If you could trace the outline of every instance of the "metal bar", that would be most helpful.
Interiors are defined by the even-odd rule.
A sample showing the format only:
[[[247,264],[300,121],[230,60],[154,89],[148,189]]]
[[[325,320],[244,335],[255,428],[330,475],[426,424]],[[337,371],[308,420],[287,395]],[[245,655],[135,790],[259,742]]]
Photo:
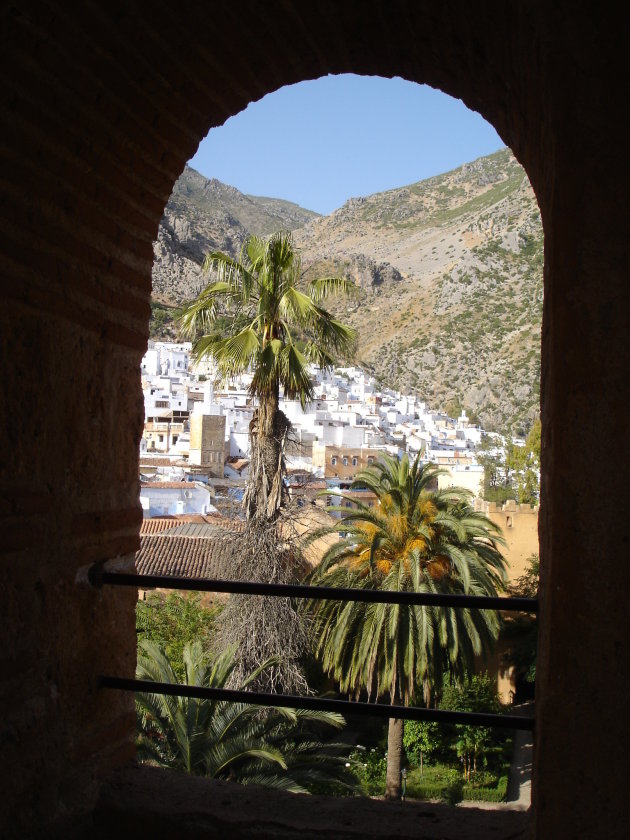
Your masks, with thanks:
[[[284,584],[279,584],[209,579],[195,579],[171,576],[145,575],[111,572],[95,573],[92,579],[95,585],[106,584],[148,589],[155,588],[209,592],[219,592],[255,595],[304,598],[316,600],[334,600],[451,607],[456,608],[472,608],[511,611],[538,612],[538,602],[535,598],[515,597],[495,597],[449,594],[424,593],[404,591],[391,591]]]
[[[363,702],[355,702],[325,698],[276,694],[212,688],[180,684],[164,683],[126,678],[102,676],[99,685],[104,688],[215,700],[230,702],[334,712],[342,714],[429,721],[531,731],[534,727],[534,718],[512,715],[503,715],[488,713],[463,712]]]

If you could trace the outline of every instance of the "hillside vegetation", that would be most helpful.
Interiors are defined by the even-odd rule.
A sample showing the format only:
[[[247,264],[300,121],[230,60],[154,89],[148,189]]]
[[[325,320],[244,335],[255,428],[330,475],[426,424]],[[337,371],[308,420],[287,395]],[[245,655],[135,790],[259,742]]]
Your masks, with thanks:
[[[292,229],[308,275],[342,272],[355,279],[360,289],[354,299],[338,304],[338,314],[359,330],[358,360],[388,386],[417,394],[435,408],[465,407],[488,428],[526,433],[538,414],[542,296],[543,237],[539,212],[528,178],[509,150],[505,149],[439,176],[397,189],[349,201],[329,216],[321,217],[287,202],[244,196],[234,189],[187,169],[170,199],[156,245],[153,294],[163,303],[175,304],[195,295],[202,283],[198,269],[205,252],[215,247],[236,255],[248,233],[266,234],[279,227]]]

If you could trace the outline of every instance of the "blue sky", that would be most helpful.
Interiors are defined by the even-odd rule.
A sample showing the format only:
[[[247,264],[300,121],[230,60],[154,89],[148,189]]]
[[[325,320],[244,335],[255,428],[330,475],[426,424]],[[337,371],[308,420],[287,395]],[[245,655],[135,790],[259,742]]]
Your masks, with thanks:
[[[352,197],[362,196],[422,180],[504,147],[494,128],[478,114],[467,109],[462,102],[433,89],[402,80],[344,75],[327,77],[286,87],[264,97],[210,132],[189,164],[207,177],[215,177],[247,194],[284,198],[321,213],[328,214]]]

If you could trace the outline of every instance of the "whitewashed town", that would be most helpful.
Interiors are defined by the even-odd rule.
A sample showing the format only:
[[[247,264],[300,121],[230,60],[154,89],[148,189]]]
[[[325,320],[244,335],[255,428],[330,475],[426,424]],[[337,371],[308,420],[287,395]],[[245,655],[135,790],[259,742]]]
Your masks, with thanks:
[[[502,618],[502,613],[533,607],[537,578],[540,425],[528,405],[522,405],[521,421],[507,423],[501,395],[498,415],[482,390],[457,386],[443,371],[441,393],[426,391],[427,382],[396,377],[394,368],[373,366],[362,342],[370,328],[365,322],[351,323],[358,306],[365,315],[373,307],[356,303],[362,285],[344,272],[309,279],[301,257],[290,232],[280,231],[264,239],[253,234],[243,246],[240,259],[214,250],[204,257],[203,272],[211,282],[176,313],[158,309],[140,370],[145,412],[139,459],[142,524],[134,565],[141,587],[137,610],[140,674],[151,674],[158,660],[165,668],[227,659],[231,685],[253,684],[267,693],[296,697],[312,692],[374,697],[444,709],[471,708],[467,692],[475,694],[474,708],[507,710],[533,701],[536,620]],[[441,758],[434,766],[435,788],[426,787],[423,750],[417,731],[404,747],[402,719],[389,721],[387,735],[360,727],[348,736],[355,746],[341,766],[328,756],[325,766],[352,789],[397,800],[404,796],[403,747],[414,760],[414,792],[424,798],[450,798],[442,773],[451,774],[458,788],[453,797],[504,801],[512,764],[514,796],[527,798],[527,786],[516,778],[529,758],[501,735],[461,748],[448,731],[439,735]],[[374,596],[375,607],[348,593],[365,588],[436,595],[479,595],[496,599],[493,606],[471,609],[456,599],[457,610],[423,604],[400,610]],[[318,592],[299,606],[286,597],[261,597],[272,583],[304,599],[303,584]],[[152,588],[192,586],[205,594],[203,602]],[[160,737],[141,723],[150,755],[161,748]],[[334,295],[347,310],[327,310],[321,303]],[[291,790],[306,789],[293,777]],[[482,429],[474,408],[489,426]]]
[[[421,453],[423,461],[438,465],[445,471],[438,478],[440,487],[457,486],[467,489],[480,500],[485,470],[475,455],[485,430],[470,422],[464,411],[457,419],[433,410],[415,396],[379,388],[374,378],[357,367],[341,367],[326,373],[311,365],[316,397],[303,408],[298,400],[281,399],[280,408],[292,423],[292,444],[285,453],[289,483],[297,487],[308,477],[308,488],[347,489],[358,471],[374,462],[382,451],[400,458],[406,452],[412,460]],[[145,422],[141,445],[142,503],[146,516],[213,512],[214,488],[229,487],[235,497],[247,479],[249,459],[249,426],[255,406],[249,392],[251,373],[217,385],[212,360],[191,364],[191,343],[150,342],[142,363]],[[207,492],[160,493],[158,482],[168,484],[169,491],[177,481],[205,485]]]
[[[350,488],[357,472],[378,461],[380,452],[399,458],[405,455],[440,467],[437,489],[457,487],[469,490],[475,507],[495,522],[505,535],[508,580],[516,580],[526,571],[528,559],[538,551],[538,505],[519,504],[516,498],[500,503],[484,500],[484,466],[480,461],[481,449],[500,460],[504,455],[504,438],[469,421],[465,412],[455,419],[432,409],[417,397],[378,387],[374,378],[358,367],[339,367],[327,372],[311,366],[315,398],[302,408],[299,401],[280,398],[280,408],[293,424],[286,453],[286,480],[290,496],[303,497],[320,508],[353,507],[353,497],[372,506],[370,491]],[[190,518],[206,517],[210,523],[222,515],[232,521],[242,517],[241,502],[248,477],[250,437],[249,430],[256,403],[250,394],[251,374],[244,374],[227,382],[217,382],[214,362],[208,358],[194,365],[191,357],[192,343],[150,342],[141,367],[145,416],[140,455],[141,503],[145,519],[169,517]],[[525,442],[514,437],[513,446],[523,447]]]
[[[2,317],[4,435],[0,583],[2,642],[0,839],[248,838],[368,840],[622,840],[630,836],[626,720],[630,695],[628,448],[624,443],[630,368],[628,205],[630,175],[618,107],[629,92],[623,4],[551,2],[210,3],[24,2],[4,3]]]

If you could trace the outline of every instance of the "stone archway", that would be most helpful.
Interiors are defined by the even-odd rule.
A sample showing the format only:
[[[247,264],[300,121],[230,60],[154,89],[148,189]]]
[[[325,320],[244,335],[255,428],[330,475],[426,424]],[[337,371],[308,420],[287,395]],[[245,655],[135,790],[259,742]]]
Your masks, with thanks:
[[[487,4],[417,2],[219,3],[113,2],[70,9],[60,2],[3,3],[6,120],[3,224],[5,296],[2,324],[6,397],[2,405],[12,441],[3,464],[4,532],[3,590],[6,601],[6,738],[1,748],[4,766],[19,767],[6,790],[26,827],[90,807],[102,775],[132,754],[133,712],[128,698],[105,698],[97,689],[97,673],[134,671],[133,597],[94,591],[81,582],[85,565],[135,550],[139,520],[136,462],[142,415],[138,368],[147,337],[153,237],[172,185],[208,129],[280,85],[331,73],[396,75],[432,85],[458,97],[491,122],[525,167],[540,202],[546,238],[542,391],[544,460],[541,550],[544,569],[534,805],[537,836],[616,836],[625,755],[606,722],[624,717],[629,668],[620,668],[616,692],[608,689],[609,676],[629,647],[625,609],[627,529],[613,502],[626,497],[625,397],[629,345],[626,231],[614,215],[625,203],[630,187],[617,124],[618,101],[623,101],[623,55],[617,43],[622,22],[593,9],[582,13],[569,3]],[[611,441],[619,441],[618,458],[607,457]],[[587,804],[598,795],[605,818]]]

